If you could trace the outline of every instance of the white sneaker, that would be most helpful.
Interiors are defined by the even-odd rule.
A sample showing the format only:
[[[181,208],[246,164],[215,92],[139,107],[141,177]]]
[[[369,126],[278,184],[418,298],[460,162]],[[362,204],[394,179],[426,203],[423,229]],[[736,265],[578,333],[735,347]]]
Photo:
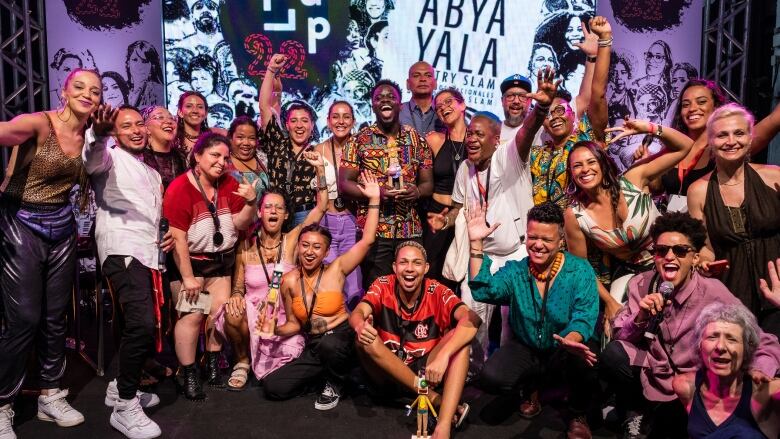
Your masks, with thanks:
[[[77,425],[84,422],[84,416],[76,410],[67,402],[66,398],[68,394],[68,390],[55,389],[56,392],[48,396],[40,395],[38,399],[38,411],[37,415],[38,419],[46,421],[54,422],[61,427],[68,427]]]
[[[156,406],[160,403],[160,399],[156,394],[137,390],[136,395],[139,398],[140,404],[143,408],[148,408]],[[113,408],[119,399],[119,397],[116,378],[108,384],[104,401],[105,405]]]
[[[0,407],[0,439],[16,439],[17,437],[14,432],[12,427],[14,414],[10,404],[5,405]]]
[[[114,409],[110,417],[110,425],[131,439],[151,439],[161,436],[161,430],[158,425],[147,416],[143,409],[137,396],[129,400],[118,399],[114,405]]]

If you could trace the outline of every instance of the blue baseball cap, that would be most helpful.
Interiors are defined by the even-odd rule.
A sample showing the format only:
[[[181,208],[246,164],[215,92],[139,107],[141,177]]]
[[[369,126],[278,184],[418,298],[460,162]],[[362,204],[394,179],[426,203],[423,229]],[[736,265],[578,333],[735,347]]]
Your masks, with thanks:
[[[500,90],[503,95],[508,89],[515,87],[520,87],[528,92],[532,92],[532,84],[530,80],[524,76],[519,74],[514,74],[504,79],[500,85]]]

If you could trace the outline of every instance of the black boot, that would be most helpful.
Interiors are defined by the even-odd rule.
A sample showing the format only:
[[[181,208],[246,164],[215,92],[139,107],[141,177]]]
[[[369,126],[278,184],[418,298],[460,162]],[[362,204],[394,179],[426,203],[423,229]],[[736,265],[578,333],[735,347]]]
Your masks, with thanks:
[[[216,352],[206,351],[204,357],[205,379],[207,384],[212,387],[224,387],[225,384],[219,366],[219,356],[220,352]]]
[[[184,395],[188,400],[204,400],[206,396],[203,390],[197,367],[194,363],[188,366],[181,366],[178,371],[176,377],[176,381],[179,393]]]

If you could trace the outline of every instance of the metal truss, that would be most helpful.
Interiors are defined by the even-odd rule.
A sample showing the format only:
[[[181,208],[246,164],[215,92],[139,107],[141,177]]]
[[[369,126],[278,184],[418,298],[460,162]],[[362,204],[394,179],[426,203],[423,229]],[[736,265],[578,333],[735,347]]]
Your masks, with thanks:
[[[705,78],[716,81],[730,97],[734,101],[743,103],[746,97],[748,62],[748,53],[750,29],[751,0],[704,0],[704,32],[702,44],[702,73]]]
[[[45,38],[44,29],[44,0],[0,0],[0,121],[6,121],[21,113],[38,111],[48,108],[48,91]],[[8,148],[0,148],[2,154],[3,174],[8,158]]]

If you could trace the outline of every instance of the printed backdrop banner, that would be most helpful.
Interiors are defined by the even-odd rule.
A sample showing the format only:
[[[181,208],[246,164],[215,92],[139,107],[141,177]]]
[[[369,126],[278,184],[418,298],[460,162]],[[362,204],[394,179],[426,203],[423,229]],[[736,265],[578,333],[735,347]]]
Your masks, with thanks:
[[[358,124],[374,120],[369,101],[369,91],[379,78],[393,79],[404,89],[408,68],[417,60],[425,60],[435,66],[439,88],[454,86],[464,93],[470,110],[489,110],[502,115],[499,87],[501,80],[515,73],[527,75],[546,65],[556,66],[565,82],[564,86],[576,96],[584,69],[584,55],[572,44],[582,38],[580,24],[595,13],[593,0],[386,0],[233,0],[222,3],[210,0],[165,0],[163,6],[168,106],[173,111],[183,90],[193,89],[205,94],[209,104],[209,125],[225,127],[237,114],[257,115],[257,92],[271,55],[280,51],[291,58],[282,73],[284,87],[283,103],[293,98],[305,98],[317,111],[319,128],[324,130],[327,108],[334,100],[345,99],[354,105]],[[405,91],[404,101],[411,96]]]
[[[610,125],[620,125],[626,117],[643,119],[672,126],[679,102],[681,90],[689,78],[699,77],[703,0],[600,0],[598,7],[599,14],[605,16],[612,24],[614,38],[613,53],[608,90]],[[641,142],[642,136],[633,136],[626,140],[611,144],[609,152],[620,168],[624,169],[632,164],[634,152]],[[654,149],[659,149],[660,145],[655,144]]]
[[[163,73],[161,68],[162,38],[160,19],[162,13],[161,0],[46,0],[46,27],[49,67],[50,108],[60,107],[62,83],[70,71],[79,67],[97,70],[101,75],[104,89],[104,101],[112,105],[130,104],[139,107],[164,103]]]
[[[161,66],[162,32],[160,20],[162,10],[160,0],[46,0],[46,26],[51,110],[61,106],[61,88],[66,77],[74,68],[86,68],[96,70],[102,77],[104,102],[115,106],[130,104],[139,107],[164,104],[164,80]],[[71,200],[78,224],[79,267],[82,273],[95,271],[96,261],[91,250],[93,243],[90,237],[96,209],[93,193],[87,211],[83,212],[77,208],[76,196],[78,192],[74,189],[71,193]]]

